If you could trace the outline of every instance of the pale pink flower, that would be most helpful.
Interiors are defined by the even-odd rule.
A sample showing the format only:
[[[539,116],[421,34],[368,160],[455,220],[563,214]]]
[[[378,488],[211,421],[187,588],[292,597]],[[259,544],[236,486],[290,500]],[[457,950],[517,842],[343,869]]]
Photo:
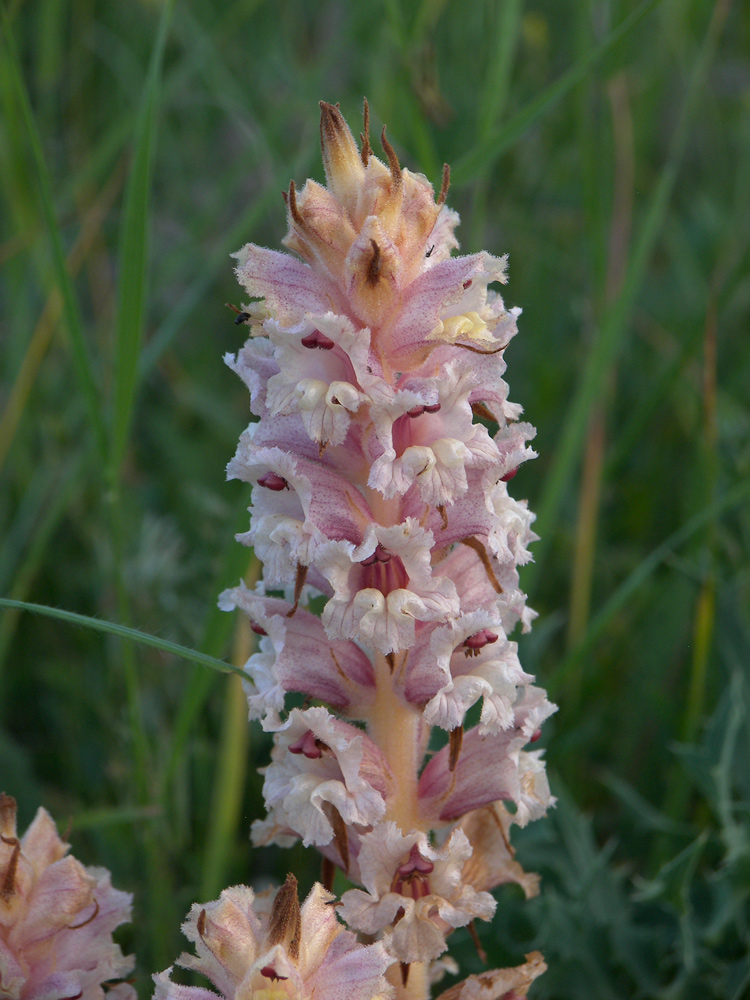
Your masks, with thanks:
[[[257,899],[252,888],[237,886],[224,890],[218,900],[204,905],[194,904],[182,928],[185,935],[195,946],[196,955],[183,953],[177,961],[178,966],[199,972],[209,980],[224,1000],[239,1000],[244,997],[259,1000],[311,1000],[322,997],[332,1000],[387,1000],[392,992],[383,975],[393,961],[381,944],[363,945],[337,921],[333,895],[316,883],[301,908],[298,900],[296,879],[290,875],[283,887],[277,891],[270,908]],[[171,968],[155,976],[155,1000],[216,1000],[217,992],[196,986],[184,986],[171,981]]]
[[[384,813],[391,779],[387,762],[377,745],[361,730],[332,716],[325,708],[316,707],[301,711],[295,708],[276,734],[271,763],[265,770],[264,795],[267,808],[273,812],[275,824],[295,831],[305,845],[326,845],[334,838],[341,823],[367,828],[380,820]]]
[[[455,830],[441,849],[432,848],[423,832],[417,831],[404,835],[393,822],[385,822],[363,837],[359,858],[361,878],[367,892],[353,888],[342,896],[341,915],[352,927],[371,935],[383,932],[386,946],[401,962],[423,961],[436,958],[446,949],[445,936],[452,928],[464,926],[476,918],[490,919],[497,905],[489,893],[476,891],[463,877],[463,868],[473,851],[464,831]]]
[[[135,1000],[135,991],[129,984],[110,982],[122,979],[133,970],[132,956],[125,957],[112,939],[112,930],[130,919],[131,895],[112,888],[109,873],[103,868],[86,868],[68,853],[69,845],[61,839],[49,814],[41,807],[21,840],[16,834],[16,802],[11,796],[0,794],[0,996],[5,1000],[99,1000],[107,993],[121,1000]]]
[[[440,994],[437,1000],[520,1000],[527,995],[532,982],[547,970],[547,966],[540,952],[533,952],[525,956],[527,960],[523,965],[508,969],[494,970],[471,976]]]

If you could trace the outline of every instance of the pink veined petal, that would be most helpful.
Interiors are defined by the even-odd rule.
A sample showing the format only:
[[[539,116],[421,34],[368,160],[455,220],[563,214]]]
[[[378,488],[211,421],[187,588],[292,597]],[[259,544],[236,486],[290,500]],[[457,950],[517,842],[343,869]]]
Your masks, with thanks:
[[[302,320],[306,313],[325,313],[332,310],[340,313],[342,304],[334,284],[305,264],[287,254],[248,244],[234,255],[238,262],[236,273],[239,281],[250,296],[264,298],[266,307],[283,325],[291,325]]]

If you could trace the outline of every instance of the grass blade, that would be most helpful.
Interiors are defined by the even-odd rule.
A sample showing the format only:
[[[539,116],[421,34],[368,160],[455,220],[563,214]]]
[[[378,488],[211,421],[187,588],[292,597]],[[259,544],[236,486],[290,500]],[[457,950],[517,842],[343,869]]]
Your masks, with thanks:
[[[501,154],[507,149],[576,85],[582,81],[590,69],[610,52],[621,39],[647,16],[660,0],[643,0],[631,14],[582,60],[577,63],[502,126],[493,130],[487,137],[481,140],[451,168],[451,182],[457,186],[468,184],[490,169]]]
[[[111,477],[115,479],[125,451],[132,416],[145,311],[150,191],[159,104],[160,78],[167,33],[175,0],[167,0],[163,9],[151,58],[136,125],[133,165],[126,188],[119,257],[121,274],[118,290],[112,426]]]
[[[220,673],[232,673],[244,678],[244,671],[224,661],[173,642],[121,624],[49,606],[4,598],[0,598],[0,607],[10,608],[55,618],[70,624],[88,628],[134,642],[209,668]]]
[[[606,382],[606,375],[616,358],[628,331],[628,322],[644,277],[646,268],[660,231],[675,182],[688,135],[688,127],[706,78],[726,16],[728,5],[723,0],[715,6],[670,145],[670,150],[631,256],[621,292],[603,314],[599,334],[591,352],[563,429],[538,507],[537,523],[541,538],[534,550],[535,562],[528,567],[523,578],[530,595],[553,536],[555,525],[563,506],[562,499],[571,483],[584,441],[590,412],[599,399]]]
[[[74,366],[88,410],[91,423],[100,453],[105,457],[107,449],[105,425],[95,376],[85,339],[78,301],[66,265],[62,239],[52,195],[52,186],[45,155],[26,87],[24,83],[14,42],[9,15],[3,7],[1,16],[3,29],[6,66],[10,74],[17,101],[26,130],[38,183],[42,212],[51,247],[53,272],[62,298],[64,319],[69,338]]]

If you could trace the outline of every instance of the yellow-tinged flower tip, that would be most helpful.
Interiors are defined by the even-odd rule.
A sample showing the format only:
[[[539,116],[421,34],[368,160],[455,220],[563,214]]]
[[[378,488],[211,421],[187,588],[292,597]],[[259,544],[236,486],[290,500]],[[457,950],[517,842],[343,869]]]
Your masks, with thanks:
[[[402,168],[383,127],[380,139],[386,162],[373,155],[369,139],[369,110],[366,100],[360,149],[338,106],[321,101],[320,137],[327,187],[310,180],[298,192],[293,181],[285,195],[288,211],[289,230],[284,242],[308,263],[334,281],[363,324],[376,325],[391,311],[402,290],[422,271],[427,253],[437,249],[436,263],[456,245],[451,233],[458,218],[443,207],[450,173],[445,167],[438,200],[428,179]],[[442,210],[443,225],[437,225]]]
[[[322,154],[328,188],[351,214],[356,207],[357,196],[365,174],[365,165],[349,128],[339,109],[339,104],[333,105],[320,101],[321,112],[320,129]]]

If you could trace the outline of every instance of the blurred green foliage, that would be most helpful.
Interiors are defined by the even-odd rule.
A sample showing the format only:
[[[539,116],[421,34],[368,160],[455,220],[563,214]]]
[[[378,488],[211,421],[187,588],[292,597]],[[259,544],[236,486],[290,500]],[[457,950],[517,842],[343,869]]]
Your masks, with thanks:
[[[285,228],[280,189],[321,173],[317,100],[338,101],[356,131],[363,94],[369,97],[375,137],[384,121],[402,162],[438,183],[443,160],[455,165],[449,202],[461,212],[463,249],[511,253],[507,303],[524,306],[521,333],[508,352],[510,393],[538,428],[538,457],[513,483],[540,514],[536,562],[522,577],[541,618],[521,644],[522,660],[561,704],[544,734],[558,809],[517,837],[520,860],[543,874],[543,894],[528,904],[506,886],[495,921],[479,930],[492,962],[516,963],[533,947],[542,948],[551,968],[532,991],[537,998],[740,998],[750,995],[750,635],[750,346],[750,20],[746,4],[724,0],[524,0],[337,2],[238,0],[3,0],[0,64],[0,594],[118,621],[218,657],[231,657],[233,620],[214,609],[217,591],[257,568],[232,535],[246,526],[247,491],[222,476],[248,414],[247,392],[220,362],[243,341],[224,302],[240,302],[228,254],[249,240],[277,248]],[[318,872],[312,851],[250,851],[248,823],[263,812],[258,774],[269,749],[257,726],[248,735],[235,682],[153,649],[13,609],[0,611],[0,786],[17,797],[24,823],[43,802],[70,833],[80,860],[110,867],[115,885],[135,892],[135,917],[122,942],[137,951],[140,995],[149,996],[148,974],[171,963],[182,947],[178,925],[191,903],[235,882],[278,878],[293,867],[306,889]],[[453,938],[465,970],[481,966],[464,931]],[[249,640],[235,633],[233,658],[240,663]]]

